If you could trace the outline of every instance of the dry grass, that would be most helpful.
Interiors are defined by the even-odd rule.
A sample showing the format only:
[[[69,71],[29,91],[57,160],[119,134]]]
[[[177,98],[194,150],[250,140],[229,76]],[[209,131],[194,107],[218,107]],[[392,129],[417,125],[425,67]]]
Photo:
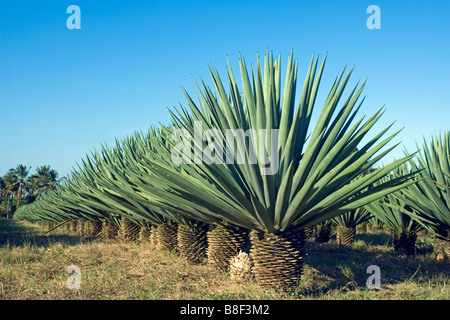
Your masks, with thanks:
[[[430,240],[426,238],[419,240],[418,246],[421,251],[416,257],[411,258],[395,255],[389,244],[389,235],[384,232],[376,234],[361,234],[352,248],[343,248],[336,245],[334,240],[322,245],[307,241],[308,255],[305,259],[305,271],[297,290],[292,294],[259,288],[256,283],[235,284],[231,282],[228,275],[212,269],[205,265],[193,266],[179,258],[176,253],[153,250],[145,243],[125,243],[118,240],[92,239],[55,232],[46,236],[36,226],[26,225],[22,223],[0,220],[0,300],[46,299],[133,300],[177,300],[252,299],[256,300],[321,299],[450,299],[449,280],[449,263],[434,263]],[[382,290],[368,290],[365,285],[368,275],[365,270],[371,263],[381,267]],[[73,264],[81,268],[81,290],[68,290],[66,283],[69,276],[66,272],[67,267]]]

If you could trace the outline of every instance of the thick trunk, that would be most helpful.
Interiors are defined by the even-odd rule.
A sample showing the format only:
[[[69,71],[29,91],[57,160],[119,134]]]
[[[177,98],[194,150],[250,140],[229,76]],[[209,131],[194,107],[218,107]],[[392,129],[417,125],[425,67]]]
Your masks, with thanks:
[[[81,236],[84,236],[85,234],[85,221],[80,220],[79,222],[78,220],[77,229],[77,234]]]
[[[444,230],[444,232],[442,232],[444,238],[443,239],[439,238],[436,239],[433,247],[436,261],[449,262],[450,260],[450,234],[449,230]]]
[[[417,236],[415,232],[402,231],[404,232],[395,232],[393,236],[393,241],[394,251],[400,254],[405,254],[409,256],[410,256],[414,255],[415,249],[415,244]]]
[[[54,222],[45,222],[44,225],[43,225],[46,230],[49,231],[56,226],[56,223]]]
[[[329,225],[316,225],[315,230],[315,238],[316,242],[321,243],[325,243],[329,241],[331,237],[331,226]]]
[[[238,254],[242,249],[243,251],[248,241],[248,229],[236,226],[225,226],[219,225],[214,227],[207,233],[208,243],[207,255],[208,259],[208,264],[214,268],[224,271],[228,271],[230,262],[230,260]]]
[[[129,219],[122,216],[121,221],[121,227],[119,232],[120,238],[124,241],[137,241],[139,236],[140,226],[135,223]]]
[[[165,250],[172,251],[177,249],[177,225],[178,224],[175,223],[171,224],[165,224],[158,226],[156,234],[157,238],[157,242],[156,247],[157,250]]]
[[[79,221],[77,220],[73,220],[69,222],[70,226],[70,233],[75,234],[77,234],[78,230],[78,225]]]
[[[303,261],[305,249],[305,239],[304,230],[298,231],[289,231],[276,235],[253,231],[251,232],[250,237],[252,245],[251,250],[251,257],[254,263],[253,272],[257,281],[261,286],[266,287],[282,289],[286,290],[297,286],[301,276],[303,267]]]
[[[356,233],[356,227],[350,227],[338,226],[337,229],[337,243],[340,245],[349,246],[355,241]]]
[[[70,233],[71,228],[71,224],[70,220],[68,221],[67,222],[63,224],[63,228],[61,230],[65,231],[66,232]]]
[[[313,235],[314,231],[314,226],[310,226],[310,227],[304,229],[305,238],[307,239],[311,237]]]
[[[187,226],[179,225],[177,234],[178,248],[180,255],[180,257],[191,263],[195,264],[199,264],[203,262],[206,258],[207,238],[207,226],[197,226],[191,227]]]
[[[141,227],[139,234],[139,242],[144,243],[148,243],[150,240],[151,231],[151,227]]]
[[[114,222],[108,219],[109,220],[105,220],[102,225],[102,232],[104,237],[109,239],[113,239],[117,238],[118,234],[119,228]]]
[[[102,222],[99,220],[89,221],[88,235],[94,237],[96,237],[101,233],[102,229]]]

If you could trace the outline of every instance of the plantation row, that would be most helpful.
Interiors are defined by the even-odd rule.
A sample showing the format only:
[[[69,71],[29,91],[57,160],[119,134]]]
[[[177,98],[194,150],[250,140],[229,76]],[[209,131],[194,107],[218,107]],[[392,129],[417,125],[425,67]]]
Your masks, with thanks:
[[[423,229],[448,242],[450,211],[450,133],[446,132],[424,143],[421,153],[409,155],[384,166],[377,165],[394,147],[387,146],[398,132],[382,138],[391,127],[368,136],[383,113],[381,109],[367,119],[356,117],[363,101],[360,97],[365,84],[356,84],[347,98],[342,95],[353,72],[343,70],[331,88],[316,123],[312,127],[311,118],[326,59],[319,65],[318,58],[312,58],[296,105],[297,72],[298,64],[290,54],[283,89],[281,85],[281,60],[267,53],[262,64],[258,57],[256,68],[249,73],[244,59],[240,58],[239,62],[243,93],[239,90],[232,68],[228,65],[228,92],[215,69],[210,70],[215,92],[202,81],[196,102],[184,91],[189,107],[171,111],[171,125],[153,127],[146,133],[138,132],[117,142],[114,147],[103,147],[89,155],[64,183],[31,204],[20,208],[14,217],[37,222],[52,222],[57,226],[68,221],[88,222],[94,233],[108,233],[110,228],[121,228],[124,238],[136,238],[139,231],[150,236],[155,229],[159,249],[170,249],[177,245],[181,257],[198,264],[206,256],[210,265],[227,270],[231,260],[242,250],[249,252],[254,277],[263,286],[288,288],[296,284],[302,272],[305,240],[314,226],[317,237],[332,224],[338,225],[338,243],[351,244],[354,238],[356,225],[370,220],[387,226],[394,231],[394,246],[397,251],[412,255],[417,232]],[[232,141],[221,139],[231,130],[277,130],[277,135],[250,136]],[[217,156],[231,151],[235,154],[256,155],[256,163],[249,161],[217,162]],[[277,161],[277,171],[266,174],[267,158]],[[215,132],[216,136],[196,139],[199,129],[203,132]],[[182,132],[188,144],[176,138],[175,132]],[[201,164],[193,160],[192,155],[203,155]]]

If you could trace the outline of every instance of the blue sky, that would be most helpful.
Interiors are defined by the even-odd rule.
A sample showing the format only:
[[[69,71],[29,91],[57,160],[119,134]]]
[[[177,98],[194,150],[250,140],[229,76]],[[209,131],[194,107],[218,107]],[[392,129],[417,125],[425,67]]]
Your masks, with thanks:
[[[248,64],[255,63],[258,52],[262,57],[267,49],[281,55],[284,70],[291,49],[299,60],[299,79],[301,84],[312,54],[328,55],[321,91],[316,107],[318,112],[331,83],[345,65],[356,68],[349,85],[367,78],[366,99],[360,114],[369,116],[384,104],[386,111],[375,131],[395,121],[393,130],[405,128],[394,141],[403,143],[385,161],[400,157],[404,147],[415,151],[415,142],[449,128],[450,86],[450,1],[244,1],[27,1],[6,1],[0,0],[0,175],[20,163],[30,166],[49,165],[64,176],[91,150],[99,148],[102,143],[110,144],[138,129],[146,130],[151,125],[169,122],[168,108],[186,104],[180,88],[184,87],[195,96],[193,77],[209,80],[208,64],[212,63],[225,78],[227,56],[237,72],[238,53],[244,56]],[[366,27],[367,7],[374,4],[381,8],[381,30],[370,30]],[[81,8],[81,30],[70,30],[66,27],[67,7],[73,4]]]

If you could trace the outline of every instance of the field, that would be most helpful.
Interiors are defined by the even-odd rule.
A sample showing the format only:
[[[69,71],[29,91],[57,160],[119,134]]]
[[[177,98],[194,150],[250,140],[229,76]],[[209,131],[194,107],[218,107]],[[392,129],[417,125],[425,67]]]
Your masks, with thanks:
[[[227,273],[211,269],[206,265],[191,265],[179,258],[176,252],[160,251],[153,249],[146,243],[83,237],[56,230],[48,233],[35,224],[1,219],[0,224],[0,300],[56,300],[80,299],[97,300],[225,300],[234,299],[270,300],[305,299],[338,300],[360,299],[369,300],[383,299],[396,300],[450,300],[449,276],[450,264],[446,262],[436,262],[433,253],[433,238],[422,234],[417,241],[417,253],[413,258],[394,253],[391,243],[391,236],[388,230],[370,231],[359,229],[355,243],[349,248],[338,246],[334,235],[328,243],[320,244],[307,240],[304,272],[297,289],[293,293],[261,288],[254,282],[232,283]],[[80,267],[81,279],[80,289],[68,290],[66,269],[70,264]],[[368,276],[367,267],[371,265],[378,265],[381,271],[381,289],[368,289],[366,283]]]

